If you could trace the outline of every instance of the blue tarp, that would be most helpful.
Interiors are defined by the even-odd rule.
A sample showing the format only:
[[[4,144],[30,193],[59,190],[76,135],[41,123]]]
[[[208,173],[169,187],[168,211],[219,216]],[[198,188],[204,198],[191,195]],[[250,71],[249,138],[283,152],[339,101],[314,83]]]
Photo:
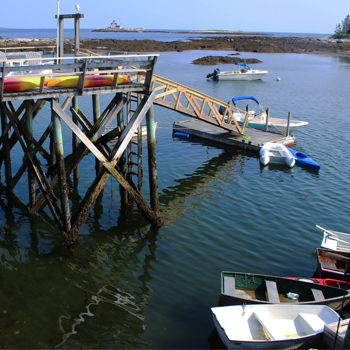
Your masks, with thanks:
[[[248,66],[244,63],[234,63],[237,65],[244,66]]]
[[[236,97],[232,98],[233,105],[236,106],[236,105],[235,101],[249,99],[254,100],[259,106],[259,103],[257,99],[251,96],[239,96],[241,97]]]

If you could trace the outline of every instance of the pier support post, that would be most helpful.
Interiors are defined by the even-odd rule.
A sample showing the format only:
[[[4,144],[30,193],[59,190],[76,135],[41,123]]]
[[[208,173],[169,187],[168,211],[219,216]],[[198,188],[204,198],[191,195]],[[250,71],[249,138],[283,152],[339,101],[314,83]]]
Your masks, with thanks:
[[[147,131],[148,153],[149,179],[150,197],[151,207],[155,213],[159,214],[159,210],[158,187],[158,180],[156,162],[156,145],[155,128],[154,109],[153,104],[149,109],[146,114]]]
[[[269,120],[269,116],[270,112],[268,107],[266,110],[266,117],[265,132],[269,131],[268,130]]]
[[[288,118],[287,125],[286,136],[288,137],[290,133],[290,128],[291,114],[292,113],[288,112]]]
[[[28,154],[31,159],[34,159],[33,142],[33,101],[31,100],[28,105],[26,109],[26,121],[25,128],[26,132],[25,137],[27,145]],[[35,176],[33,168],[30,163],[28,158],[27,160],[28,168],[28,178],[29,194],[29,198],[30,208],[32,208],[35,203],[36,199],[36,195],[35,190],[36,192]]]
[[[55,146],[55,150],[57,162],[57,167],[59,184],[61,199],[62,218],[63,230],[67,233],[71,227],[70,214],[67,185],[66,180],[66,175],[64,159],[64,154],[62,133],[61,122],[60,118],[52,108],[52,119],[54,140]]]
[[[79,140],[77,136],[73,133],[72,134],[72,148],[73,152],[75,151],[79,144]],[[79,179],[79,166],[78,166],[74,169],[73,176],[74,186],[77,186]],[[74,109],[74,110],[78,112],[78,97],[76,96],[74,96],[72,100],[72,106]],[[75,115],[73,113],[72,116],[73,122],[77,125],[78,125],[78,121]]]
[[[2,147],[3,154],[5,167],[5,177],[7,188],[6,190],[8,194],[12,194],[13,192],[13,186],[12,173],[11,162],[10,151],[8,134],[2,136],[3,149]],[[6,112],[5,103],[1,103],[1,109],[0,107],[1,114],[1,118],[2,130],[3,134],[7,125],[8,121],[7,113]]]
[[[126,177],[126,152],[123,152],[118,162],[118,167],[119,165],[120,172],[125,179]],[[121,132],[123,132],[125,128],[124,117],[124,112],[122,108],[119,113],[117,115],[117,123],[120,128]],[[126,193],[125,188],[120,185],[119,187],[120,189],[121,203],[122,205],[126,205],[127,201],[127,197]],[[117,105],[121,102],[123,98],[123,94],[121,93],[117,93],[116,96],[116,103]]]
[[[100,116],[100,101],[99,96],[98,94],[94,94],[93,96],[92,94],[92,99],[93,117],[93,124],[95,124],[98,120]],[[100,161],[96,158],[95,161],[96,176],[100,171],[102,166]]]

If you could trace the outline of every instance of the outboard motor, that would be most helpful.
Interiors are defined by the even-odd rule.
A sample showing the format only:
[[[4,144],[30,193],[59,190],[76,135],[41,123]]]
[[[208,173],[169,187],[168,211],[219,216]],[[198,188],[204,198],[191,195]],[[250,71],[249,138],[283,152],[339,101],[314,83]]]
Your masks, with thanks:
[[[211,78],[216,81],[219,80],[218,77],[218,73],[220,72],[219,69],[215,69],[213,73],[207,75],[207,78]]]

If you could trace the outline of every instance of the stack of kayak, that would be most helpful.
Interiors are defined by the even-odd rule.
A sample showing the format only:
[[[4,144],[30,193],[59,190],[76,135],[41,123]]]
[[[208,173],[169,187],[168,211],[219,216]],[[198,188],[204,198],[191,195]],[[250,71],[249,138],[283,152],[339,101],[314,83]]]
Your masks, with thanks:
[[[15,76],[13,77],[5,78],[4,85],[4,92],[7,93],[16,92],[20,92],[40,87],[41,76],[33,77],[27,77]],[[66,76],[64,77],[57,77],[53,78],[45,77],[45,87],[52,87],[78,88],[79,76]],[[114,79],[114,75],[87,75],[85,78],[84,87],[93,87],[112,86]],[[131,83],[131,79],[129,75],[118,75],[117,85]]]

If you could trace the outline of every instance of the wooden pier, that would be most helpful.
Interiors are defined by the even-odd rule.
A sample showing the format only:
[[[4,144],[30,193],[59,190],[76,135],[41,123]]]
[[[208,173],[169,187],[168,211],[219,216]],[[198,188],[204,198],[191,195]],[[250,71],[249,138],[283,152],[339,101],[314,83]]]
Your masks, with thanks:
[[[1,138],[0,165],[4,165],[7,194],[13,194],[20,179],[27,171],[30,208],[28,215],[35,215],[47,205],[63,237],[63,244],[71,245],[79,242],[79,233],[108,178],[112,175],[120,185],[122,206],[135,203],[148,222],[160,227],[164,221],[159,215],[158,182],[157,172],[154,103],[179,112],[197,120],[175,124],[177,130],[201,137],[209,134],[212,140],[251,149],[258,149],[265,142],[275,140],[279,135],[242,128],[234,118],[236,108],[217,99],[167,79],[154,75],[154,69],[158,55],[147,55],[85,56],[49,58],[29,59],[4,60],[0,69],[1,76],[0,93],[2,134]],[[67,179],[72,175],[75,187],[83,174],[79,174],[79,164],[89,153],[95,156],[96,176],[77,208],[73,210],[68,199]],[[142,195],[143,178],[141,123],[146,118],[148,158],[150,205]],[[34,138],[35,121],[39,120],[42,128],[41,110],[48,102],[51,110],[51,121],[39,139]],[[25,160],[16,174],[12,174],[11,151],[18,142],[23,150]],[[38,82],[37,87],[18,91],[9,90],[9,84],[19,78],[24,81],[36,78]],[[63,143],[67,142],[62,133],[62,120],[72,132],[72,153],[65,156]],[[78,102],[80,96],[91,96],[93,120],[89,119]],[[55,77],[63,80],[68,77],[76,79],[76,85],[56,86],[50,83]],[[111,94],[111,101],[101,113],[99,98],[101,94]],[[101,85],[91,84],[93,76],[109,79],[110,83]],[[289,137],[281,141],[291,145],[295,138]],[[118,125],[111,130],[109,126],[114,119]],[[109,142],[117,137],[118,141],[112,147]],[[135,133],[139,134],[136,142],[131,140]],[[224,116],[219,111],[220,107],[224,109]]]
[[[178,122],[173,124],[173,133],[176,137],[176,132],[181,133],[188,134],[195,137],[222,144],[238,148],[259,152],[262,145],[268,142],[279,142],[285,145],[290,146],[295,143],[295,138],[292,136],[284,136],[270,132],[266,132],[252,128],[246,127],[244,135],[231,131],[224,130],[224,129],[204,122],[199,120],[190,120]]]

